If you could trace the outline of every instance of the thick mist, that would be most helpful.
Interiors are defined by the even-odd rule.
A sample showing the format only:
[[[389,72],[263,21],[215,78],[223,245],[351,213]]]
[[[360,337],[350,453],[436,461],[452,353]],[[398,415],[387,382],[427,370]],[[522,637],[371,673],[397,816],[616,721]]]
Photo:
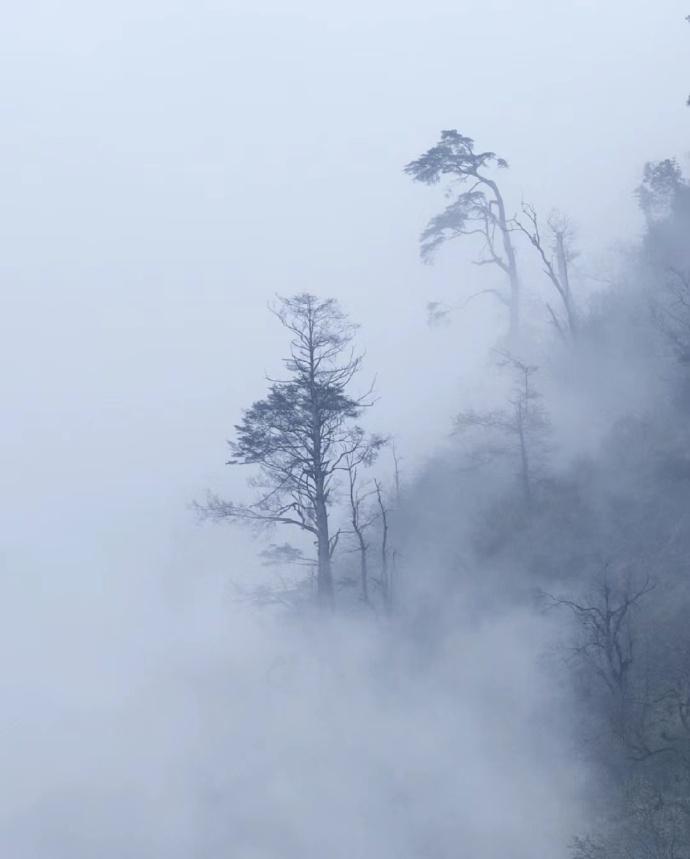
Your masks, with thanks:
[[[35,652],[15,630],[13,641],[22,665],[21,677],[3,659],[3,675],[12,693],[4,716],[11,730],[2,740],[6,779],[3,790],[2,847],[11,856],[305,856],[452,856],[461,847],[483,856],[532,855],[535,850],[560,854],[564,834],[575,830],[582,773],[572,763],[557,725],[565,702],[547,686],[533,659],[544,639],[531,620],[515,615],[449,637],[433,665],[423,664],[395,638],[354,623],[324,630],[286,628],[227,609],[210,599],[197,606],[198,614],[156,610],[134,624],[108,625],[82,632],[98,643],[91,653],[60,629],[59,657]],[[486,672],[500,655],[501,671]],[[312,652],[328,643],[328,657]],[[26,671],[38,676],[27,686]]]
[[[688,36],[676,3],[523,2],[335,4],[239,0],[102,4],[34,0],[5,10],[0,46],[2,312],[0,558],[0,855],[13,859],[396,857],[565,857],[599,818],[592,806],[617,807],[611,786],[626,768],[602,739],[608,704],[596,686],[597,661],[577,662],[580,629],[558,600],[596,598],[604,566],[626,599],[634,582],[672,570],[655,592],[652,622],[627,638],[646,653],[634,699],[651,676],[681,676],[681,634],[652,647],[654,626],[682,630],[684,492],[671,475],[682,473],[685,382],[671,343],[652,320],[666,280],[647,260],[656,239],[634,196],[646,161],[675,156],[685,168]],[[233,426],[283,368],[287,340],[267,304],[302,291],[336,299],[358,328],[364,389],[375,378],[376,402],[363,419],[367,430],[395,436],[402,489],[391,518],[400,601],[393,616],[360,605],[350,582],[357,558],[345,537],[336,562],[338,612],[324,620],[313,608],[259,607],[249,596],[258,585],[272,589],[282,572],[262,565],[261,550],[290,536],[201,521],[194,507],[209,492],[248,498],[247,470],[225,467]],[[526,199],[545,212],[556,206],[573,219],[578,255],[573,268],[584,332],[576,345],[559,342],[548,322],[541,268],[524,247],[524,360],[534,364],[551,431],[536,507],[527,517],[515,495],[515,467],[509,451],[484,463],[469,438],[453,431],[459,411],[503,408],[514,384],[494,351],[505,348],[504,308],[474,294],[494,285],[462,242],[448,244],[432,267],[419,262],[418,235],[444,203],[443,189],[413,185],[401,168],[435,141],[441,128],[457,128],[510,161],[502,182],[514,210]],[[392,460],[387,448],[373,471],[393,495]],[[430,300],[450,311],[438,325],[427,324]],[[626,855],[680,859],[662,851]],[[666,778],[644,772],[655,790]]]

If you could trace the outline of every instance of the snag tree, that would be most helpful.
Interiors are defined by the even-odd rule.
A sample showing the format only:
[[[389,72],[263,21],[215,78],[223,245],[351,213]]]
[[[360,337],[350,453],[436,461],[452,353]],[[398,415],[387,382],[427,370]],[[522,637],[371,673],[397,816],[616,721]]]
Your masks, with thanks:
[[[571,264],[577,255],[573,248],[573,228],[566,217],[556,212],[552,212],[547,221],[547,233],[543,235],[538,215],[535,208],[530,204],[522,203],[523,218],[515,217],[514,223],[519,231],[523,233],[537,253],[545,273],[559,297],[562,308],[562,316],[555,310],[550,302],[546,304],[551,320],[559,334],[564,338],[574,338],[577,333],[577,313],[572,292],[570,272]]]
[[[461,434],[473,430],[480,440],[480,445],[475,451],[475,457],[486,462],[500,456],[506,456],[514,461],[526,509],[532,507],[535,484],[541,475],[549,448],[550,421],[541,401],[541,397],[532,380],[539,368],[527,364],[508,353],[503,353],[498,365],[508,368],[514,375],[514,385],[506,408],[486,411],[465,410],[455,417],[455,432]]]

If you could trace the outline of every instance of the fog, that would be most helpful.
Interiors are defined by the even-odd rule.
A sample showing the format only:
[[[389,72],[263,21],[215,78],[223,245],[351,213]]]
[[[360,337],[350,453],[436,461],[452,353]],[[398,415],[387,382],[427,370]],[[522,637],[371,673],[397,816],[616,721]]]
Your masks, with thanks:
[[[402,167],[434,143],[441,129],[457,128],[511,164],[500,180],[513,210],[524,200],[566,212],[576,226],[578,294],[598,320],[604,291],[632,265],[646,228],[634,194],[646,162],[675,156],[685,169],[690,73],[684,11],[676,2],[427,2],[331,3],[247,0],[95,3],[31,1],[5,8],[0,36],[2,357],[0,616],[1,855],[13,859],[104,857],[318,857],[567,856],[606,780],[580,745],[581,700],[556,655],[564,618],[535,607],[526,595],[545,583],[523,572],[524,553],[480,563],[475,545],[477,507],[500,491],[508,472],[466,473],[465,450],[451,435],[453,415],[499,402],[509,384],[491,352],[504,335],[504,310],[489,300],[462,301],[493,282],[460,242],[444,249],[432,267],[419,261],[418,236],[426,221],[444,205],[443,191],[411,182]],[[378,400],[366,417],[366,429],[395,436],[404,491],[397,521],[408,599],[395,619],[374,621],[350,603],[327,620],[235,599],[238,592],[273,580],[258,556],[267,539],[239,526],[201,522],[191,505],[208,491],[247,497],[246,470],[225,467],[233,427],[281,369],[288,341],[266,304],[304,291],[336,299],[355,323],[365,357],[361,388],[374,378]],[[537,263],[526,261],[525,318],[559,444],[552,459],[561,470],[601,449],[617,419],[668,405],[657,383],[675,378],[659,342],[626,323],[604,328],[615,349],[605,358],[595,330],[574,363],[552,340]],[[441,326],[427,324],[428,301],[457,306]]]

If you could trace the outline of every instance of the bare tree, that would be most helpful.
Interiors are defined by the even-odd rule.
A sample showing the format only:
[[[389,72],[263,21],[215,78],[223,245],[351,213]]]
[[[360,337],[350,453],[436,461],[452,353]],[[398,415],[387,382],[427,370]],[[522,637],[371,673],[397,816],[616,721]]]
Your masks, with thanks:
[[[650,739],[650,723],[656,720],[650,714],[653,695],[648,695],[648,689],[633,689],[632,672],[635,661],[637,640],[634,616],[644,598],[654,589],[654,583],[647,577],[636,585],[631,574],[624,573],[616,577],[612,574],[611,565],[607,563],[594,587],[578,599],[545,595],[551,606],[569,608],[576,622],[577,638],[572,651],[603,684],[609,695],[612,705],[610,712],[611,726],[615,734],[625,745],[630,755],[637,761],[661,752]]]
[[[690,363],[690,272],[673,268],[667,269],[660,295],[652,303],[652,310],[653,316],[662,333],[668,340],[679,362],[683,364]]]
[[[403,458],[399,455],[394,439],[391,442],[391,452],[393,461],[394,471],[395,505],[399,508],[401,500],[401,470],[400,465]]]
[[[317,551],[316,589],[318,602],[326,607],[333,604],[333,582],[331,559],[339,534],[330,535],[329,509],[333,501],[338,474],[344,470],[349,459],[357,458],[367,446],[364,431],[354,422],[371,402],[371,390],[363,395],[351,395],[351,384],[361,368],[362,356],[355,353],[352,345],[356,326],[349,322],[334,299],[322,300],[304,292],[291,298],[281,298],[273,311],[291,337],[289,357],[284,360],[287,379],[271,379],[267,396],[246,410],[230,445],[233,454],[229,464],[258,466],[258,476],[251,483],[260,491],[257,499],[249,504],[231,502],[211,495],[202,511],[215,518],[246,521],[259,526],[289,525],[313,535]]]
[[[384,606],[388,614],[392,613],[393,601],[393,580],[389,558],[389,512],[386,504],[384,491],[380,481],[374,480],[381,527],[381,541],[380,545],[381,557],[381,567],[380,582]],[[395,461],[396,465],[396,494],[399,498],[399,475],[397,469],[397,457]]]
[[[556,291],[561,303],[565,319],[561,319],[550,303],[546,303],[552,322],[561,336],[575,337],[577,330],[577,313],[572,294],[570,278],[570,265],[577,256],[572,247],[573,229],[566,216],[553,212],[547,220],[547,236],[543,237],[537,212],[531,204],[523,203],[522,209],[524,221],[517,216],[514,220],[515,225],[527,238],[537,253],[543,266],[543,270]]]
[[[506,455],[516,459],[518,476],[526,506],[531,507],[535,480],[541,471],[548,448],[547,439],[550,429],[550,422],[541,401],[541,396],[531,381],[538,370],[536,366],[526,364],[508,353],[502,353],[500,363],[514,372],[515,380],[507,408],[478,412],[470,409],[459,413],[455,420],[455,433],[464,433],[471,430],[478,430],[483,434],[475,453],[480,460],[489,461],[498,456]]]
[[[375,438],[346,458],[345,467],[347,474],[351,533],[356,539],[360,561],[360,593],[362,601],[368,604],[370,600],[369,591],[369,578],[368,555],[370,546],[368,538],[368,532],[377,519],[377,515],[368,503],[375,493],[377,489],[361,485],[360,478],[361,466],[370,466],[378,452],[379,448],[386,442],[382,439]]]
[[[605,575],[601,583],[580,601],[559,597],[549,597],[554,606],[566,607],[571,610],[582,632],[581,640],[575,651],[586,659],[611,693],[622,694],[627,690],[629,673],[633,663],[634,637],[631,622],[632,610],[653,587],[649,579],[645,580],[641,586],[634,588],[628,579],[621,588],[616,588]]]
[[[475,264],[481,266],[492,265],[499,268],[507,280],[508,290],[486,289],[481,293],[493,295],[509,309],[510,333],[511,342],[516,342],[519,333],[520,317],[520,284],[515,250],[511,234],[512,227],[506,213],[504,199],[497,183],[487,171],[493,167],[507,169],[508,163],[491,151],[475,152],[473,140],[460,134],[455,130],[444,130],[437,144],[404,168],[413,179],[428,185],[435,185],[445,178],[466,189],[455,196],[451,186],[446,193],[453,200],[444,211],[432,218],[421,236],[421,254],[424,261],[430,261],[438,247],[449,240],[463,236],[478,236],[483,249]]]

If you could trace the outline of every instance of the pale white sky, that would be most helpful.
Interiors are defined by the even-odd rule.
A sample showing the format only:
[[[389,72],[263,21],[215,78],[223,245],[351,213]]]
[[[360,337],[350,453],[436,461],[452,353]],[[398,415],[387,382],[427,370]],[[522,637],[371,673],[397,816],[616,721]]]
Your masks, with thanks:
[[[634,234],[640,225],[632,192],[645,159],[685,154],[690,112],[683,107],[690,84],[690,32],[682,2],[546,2],[298,2],[120,0],[116,3],[30,1],[5,8],[0,39],[0,137],[2,314],[0,394],[6,410],[0,433],[5,458],[2,500],[7,565],[96,553],[171,552],[172,529],[187,528],[185,503],[209,484],[241,487],[224,468],[224,442],[244,405],[263,392],[263,372],[276,366],[284,344],[264,305],[273,294],[308,290],[337,297],[362,327],[370,373],[378,373],[381,398],[375,423],[398,434],[412,461],[445,432],[463,390],[474,384],[498,325],[493,308],[476,304],[447,331],[425,328],[425,301],[470,294],[478,276],[460,247],[447,250],[433,269],[418,263],[416,239],[426,219],[442,202],[441,192],[414,185],[401,173],[402,165],[433,143],[440,128],[455,127],[511,161],[504,179],[513,207],[523,195],[545,209],[556,205],[575,218],[584,249],[596,255],[614,240]]]

